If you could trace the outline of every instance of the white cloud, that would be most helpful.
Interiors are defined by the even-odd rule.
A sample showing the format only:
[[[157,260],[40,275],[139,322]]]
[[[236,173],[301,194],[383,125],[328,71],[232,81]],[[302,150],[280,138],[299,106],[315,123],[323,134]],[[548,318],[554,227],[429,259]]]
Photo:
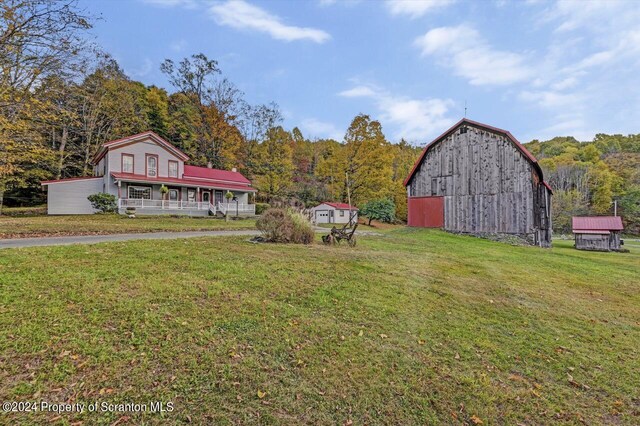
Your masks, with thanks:
[[[330,138],[339,141],[343,139],[344,133],[333,124],[328,122],[324,122],[313,118],[309,118],[302,120],[299,126],[306,138]]]
[[[638,5],[637,0],[599,1],[569,0],[558,0],[542,14],[542,18],[543,22],[556,22],[556,32],[568,32],[580,29],[586,29],[590,31],[599,32],[611,25],[615,27],[624,27],[636,21],[640,12]]]
[[[284,24],[279,17],[271,14],[263,9],[248,3],[243,0],[228,0],[223,3],[216,3],[209,8],[209,11],[218,24],[228,26],[237,29],[251,30],[266,33],[275,39],[287,41],[304,40],[309,40],[318,43],[323,43],[331,38],[327,32],[315,28],[292,26]]]
[[[386,0],[386,4],[387,8],[392,15],[407,15],[413,19],[423,16],[429,12],[437,9],[446,7],[454,3],[457,0]]]
[[[129,70],[129,74],[133,77],[139,78],[144,77],[150,73],[153,69],[153,61],[147,57],[143,59],[143,63],[137,67]]]
[[[395,95],[372,85],[359,85],[339,93],[338,96],[349,98],[371,98],[379,111],[379,117],[383,124],[391,124],[398,129],[394,134],[394,138],[398,139],[403,138],[413,142],[418,141],[423,142],[453,124],[454,120],[447,116],[454,103],[449,99],[432,98],[428,99],[418,99]]]
[[[338,3],[338,0],[318,0],[318,5],[321,7],[326,7],[333,6],[337,4],[341,6],[347,6],[349,7],[354,6],[362,2],[364,0],[340,0]]]
[[[157,6],[169,8],[170,7],[184,7],[190,9],[196,8],[197,4],[195,0],[143,0],[143,2],[149,4]]]
[[[341,92],[337,95],[344,97],[372,97],[376,95],[376,92],[372,88],[363,85],[359,85],[347,90]]]
[[[456,27],[442,27],[430,30],[424,35],[417,38],[414,43],[422,50],[422,54],[426,56],[435,56],[441,60],[444,65],[452,68],[455,74],[465,78],[473,85],[507,85],[531,79],[534,71],[525,63],[526,57],[520,54],[495,49],[487,43],[478,31],[466,25],[461,25]]]
[[[188,44],[185,39],[181,39],[179,40],[175,40],[170,43],[169,47],[172,51],[179,52],[183,51],[187,46]]]
[[[551,109],[566,107],[571,107],[571,109],[575,109],[580,103],[584,101],[583,97],[578,93],[563,93],[559,91],[548,90],[536,91],[531,91],[525,90],[520,93],[520,98],[526,101],[535,103],[544,108]]]

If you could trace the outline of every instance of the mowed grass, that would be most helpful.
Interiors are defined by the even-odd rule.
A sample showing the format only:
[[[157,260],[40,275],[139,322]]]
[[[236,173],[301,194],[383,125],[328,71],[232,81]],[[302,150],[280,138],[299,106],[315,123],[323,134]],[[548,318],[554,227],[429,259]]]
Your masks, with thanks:
[[[509,245],[432,230],[399,229],[374,237],[360,237],[357,248],[252,244],[241,238],[206,238],[8,250],[0,251],[0,400],[45,400],[51,402],[128,402],[173,401],[176,409],[171,413],[33,414],[4,414],[0,422],[31,424],[184,424],[481,424],[639,424],[640,412],[640,253],[594,253],[575,251],[568,240],[549,250]]]
[[[97,214],[95,215],[43,216],[17,217],[0,216],[0,238],[43,237],[49,236],[130,233],[164,231],[196,231],[234,229],[252,229],[256,226],[254,219],[231,220],[227,222],[223,219],[204,217],[198,217],[138,216],[132,219],[122,215],[109,214],[105,215]]]

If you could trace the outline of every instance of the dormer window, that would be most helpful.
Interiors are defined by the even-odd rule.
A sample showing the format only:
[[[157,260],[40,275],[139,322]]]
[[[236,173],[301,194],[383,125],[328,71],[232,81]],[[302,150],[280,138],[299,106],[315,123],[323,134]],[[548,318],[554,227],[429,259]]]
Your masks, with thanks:
[[[168,176],[174,178],[178,178],[178,163],[177,161],[169,160],[168,165]]]
[[[122,154],[122,165],[121,163],[122,170],[120,170],[124,173],[134,173],[134,156],[130,154]]]
[[[158,157],[155,155],[149,155],[149,153],[146,157],[146,176],[151,177],[157,177],[157,171]]]

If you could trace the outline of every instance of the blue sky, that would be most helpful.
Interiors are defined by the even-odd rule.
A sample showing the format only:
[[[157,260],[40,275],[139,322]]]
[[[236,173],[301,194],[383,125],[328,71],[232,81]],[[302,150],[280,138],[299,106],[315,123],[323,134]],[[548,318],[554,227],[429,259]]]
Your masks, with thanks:
[[[425,144],[463,116],[466,101],[469,118],[511,131],[521,142],[570,134],[581,140],[591,140],[596,133],[640,133],[640,1],[574,1],[538,0],[509,1],[415,0],[224,0],[218,1],[196,0],[84,0],[81,5],[102,18],[93,29],[98,43],[116,58],[131,78],[171,89],[158,67],[164,58],[175,59],[201,52],[218,61],[223,74],[243,90],[249,103],[277,102],[282,109],[287,129],[297,126],[310,138],[332,137],[341,140],[352,118],[361,112],[381,121],[386,137],[395,142],[402,137],[416,144]]]

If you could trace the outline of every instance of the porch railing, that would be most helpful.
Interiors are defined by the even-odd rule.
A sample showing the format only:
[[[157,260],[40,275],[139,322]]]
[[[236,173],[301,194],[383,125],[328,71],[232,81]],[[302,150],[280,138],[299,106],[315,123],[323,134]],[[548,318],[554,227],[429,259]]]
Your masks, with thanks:
[[[181,210],[185,209],[194,210],[211,210],[215,215],[216,211],[215,205],[211,204],[208,202],[183,201],[161,200],[138,199],[121,199],[117,199],[119,208],[133,207],[137,209],[164,209],[171,210],[176,209]]]
[[[255,204],[241,203],[237,203],[233,201],[228,202],[230,203],[222,202],[218,202],[216,207],[218,211],[225,215],[226,215],[228,209],[229,215],[233,215],[237,214],[240,215],[255,215]]]

